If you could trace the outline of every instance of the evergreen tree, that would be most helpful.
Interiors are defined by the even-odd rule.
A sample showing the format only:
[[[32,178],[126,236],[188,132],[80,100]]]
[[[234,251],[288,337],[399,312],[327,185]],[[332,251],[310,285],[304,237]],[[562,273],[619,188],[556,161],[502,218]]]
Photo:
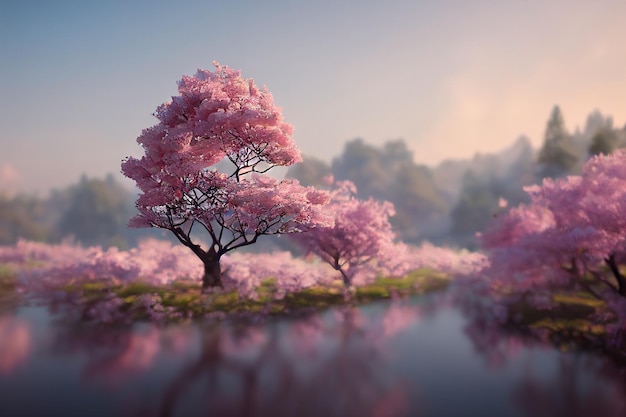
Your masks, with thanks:
[[[612,129],[602,128],[595,133],[592,138],[589,147],[588,151],[590,155],[595,155],[602,154],[607,155],[611,153],[618,148],[618,138],[616,134]]]
[[[571,135],[566,130],[563,116],[558,105],[553,108],[550,118],[547,123],[543,144],[538,157],[539,173],[540,178],[550,177],[554,178],[576,173],[580,167],[580,158],[577,154]]]
[[[474,243],[474,234],[478,231],[483,230],[491,221],[493,216],[498,210],[499,195],[501,190],[499,190],[493,179],[484,179],[477,176],[474,172],[470,170],[464,175],[462,190],[458,203],[451,212],[452,230],[452,234],[458,238],[464,241],[463,243],[471,247]]]

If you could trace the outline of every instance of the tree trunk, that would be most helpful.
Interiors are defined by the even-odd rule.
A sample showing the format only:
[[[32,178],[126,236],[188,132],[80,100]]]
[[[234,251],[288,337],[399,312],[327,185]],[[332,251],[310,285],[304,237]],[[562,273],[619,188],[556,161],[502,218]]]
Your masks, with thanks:
[[[344,288],[350,288],[352,284],[350,277],[346,274],[341,265],[339,261],[339,254],[335,254],[333,257],[333,262],[331,265],[333,269],[337,270],[341,274],[344,285]]]
[[[223,287],[221,279],[221,268],[219,259],[215,254],[208,253],[201,258],[203,262],[204,266],[204,273],[202,279],[202,287],[203,291],[209,288],[219,287]]]
[[[219,255],[215,248],[216,244],[212,244],[206,251],[202,249],[200,245],[193,243],[188,234],[183,231],[181,227],[172,227],[170,229],[181,243],[187,247],[203,262],[204,268],[204,273],[202,279],[202,289],[203,293],[207,288],[224,287],[221,280],[220,253]]]
[[[621,273],[617,264],[615,260],[615,256],[611,255],[605,261],[610,268],[617,281],[618,285],[618,293],[623,296],[626,296],[626,279]]]
[[[350,288],[352,285],[352,283],[350,279],[346,273],[344,272],[342,268],[339,268],[337,269],[341,274],[345,289],[346,288]]]

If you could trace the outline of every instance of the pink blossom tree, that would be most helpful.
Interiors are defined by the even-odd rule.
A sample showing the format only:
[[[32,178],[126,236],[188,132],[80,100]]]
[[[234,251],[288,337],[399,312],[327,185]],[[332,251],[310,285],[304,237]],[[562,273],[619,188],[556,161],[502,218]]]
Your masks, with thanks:
[[[356,187],[351,181],[337,182],[329,204],[329,211],[335,214],[334,224],[323,226],[302,234],[294,235],[293,239],[305,250],[318,256],[341,274],[344,285],[348,290],[352,286],[354,279],[358,274],[369,275],[376,272],[377,268],[382,269],[383,265],[395,248],[394,241],[395,235],[389,222],[389,217],[395,214],[393,205],[386,201],[380,202],[372,199],[366,200],[360,200],[356,198]]]
[[[184,76],[178,85],[179,95],[157,108],[155,115],[160,123],[143,131],[137,140],[144,148],[145,155],[139,159],[129,157],[122,164],[122,172],[135,181],[142,192],[136,203],[140,213],[129,224],[134,227],[155,227],[169,230],[203,262],[203,289],[222,285],[220,260],[223,255],[237,248],[255,243],[260,236],[300,232],[332,224],[332,217],[324,213],[323,208],[329,197],[327,192],[304,187],[294,180],[279,180],[261,175],[276,166],[286,166],[301,161],[301,156],[291,136],[292,127],[283,121],[280,109],[274,105],[272,95],[265,88],[259,89],[251,79],[243,79],[239,71],[215,63],[215,72],[200,70],[193,76]],[[208,237],[203,246],[194,234],[198,228]]]
[[[626,157],[626,150],[620,150],[608,156],[600,155],[592,158],[585,165],[581,176],[573,176],[556,180],[545,179],[541,186],[527,187],[532,202],[512,209],[504,215],[479,238],[489,258],[489,265],[484,274],[491,278],[488,282],[489,289],[504,294],[528,294],[530,303],[541,308],[550,308],[553,304],[551,295],[554,290],[560,288],[576,288],[584,290],[606,303],[617,319],[613,331],[626,333],[626,280],[619,267],[626,262]]]

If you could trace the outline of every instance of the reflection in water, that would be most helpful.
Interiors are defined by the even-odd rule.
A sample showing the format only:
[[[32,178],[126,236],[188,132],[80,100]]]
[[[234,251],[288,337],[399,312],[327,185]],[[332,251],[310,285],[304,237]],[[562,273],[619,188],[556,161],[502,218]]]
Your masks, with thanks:
[[[9,375],[21,364],[27,361],[31,346],[31,340],[30,327],[27,322],[19,318],[8,316],[0,316],[0,375]]]
[[[603,378],[592,382],[580,377],[585,371],[598,365],[598,359],[579,354],[562,355],[559,360],[557,370],[547,378],[543,377],[537,372],[533,373],[533,368],[529,365],[526,373],[514,392],[514,401],[530,416],[557,416],[580,417],[591,416],[622,417],[626,415],[626,403],[623,390],[620,394],[619,386],[607,384]]]
[[[325,321],[313,329],[334,338],[332,343],[317,336],[303,341],[310,344],[304,348],[309,354],[306,362],[293,352],[297,341],[301,346],[302,339],[292,339],[300,331],[284,332],[275,324],[262,337],[256,328],[242,329],[236,332],[219,325],[208,326],[203,329],[200,355],[185,366],[176,379],[169,384],[163,395],[159,415],[164,416],[174,415],[174,411],[185,406],[185,396],[197,386],[204,390],[206,407],[203,411],[208,415],[240,416],[291,416],[358,416],[398,415],[403,399],[396,386],[389,386],[377,371],[384,367],[374,346],[367,343],[367,333],[355,309],[343,312],[342,320]],[[303,324],[311,330],[311,324],[301,320],[294,328]],[[185,410],[180,415],[186,415],[190,410]]]
[[[126,333],[124,340],[123,345],[96,358],[86,366],[85,375],[89,378],[94,377],[112,378],[125,376],[129,374],[140,373],[150,368],[154,363],[156,356],[160,349],[161,339],[161,335],[159,329],[154,326],[149,327],[132,333]]]
[[[607,359],[582,353],[563,353],[521,335],[508,334],[486,322],[471,321],[446,305],[412,302],[379,303],[359,308],[345,308],[289,319],[268,319],[257,323],[219,322],[162,327],[141,323],[128,327],[70,325],[36,319],[1,317],[0,322],[0,392],[3,415],[176,416],[420,416],[508,415],[517,416],[626,416],[624,373]],[[31,392],[38,392],[38,401],[29,401]]]
[[[417,308],[397,303],[373,316],[366,316],[360,309],[350,308],[288,320],[272,320],[259,324],[209,322],[198,326],[182,326],[159,328],[153,325],[136,326],[133,332],[113,328],[105,332],[99,327],[63,327],[54,344],[54,350],[61,355],[89,352],[83,375],[87,384],[104,384],[111,387],[130,377],[149,372],[168,357],[185,357],[175,373],[168,378],[149,402],[126,403],[123,408],[133,415],[176,416],[210,415],[229,416],[391,416],[406,415],[405,391],[401,382],[384,373],[386,341],[415,321]]]
[[[552,416],[585,417],[589,416],[620,417],[626,416],[626,365],[611,358],[576,349],[559,353],[551,343],[528,332],[522,334],[511,329],[506,329],[496,323],[474,318],[465,329],[476,350],[484,357],[489,368],[496,369],[503,368],[516,359],[520,360],[523,371],[512,389],[512,400],[521,412],[529,417]],[[536,358],[547,354],[553,358],[547,363]]]

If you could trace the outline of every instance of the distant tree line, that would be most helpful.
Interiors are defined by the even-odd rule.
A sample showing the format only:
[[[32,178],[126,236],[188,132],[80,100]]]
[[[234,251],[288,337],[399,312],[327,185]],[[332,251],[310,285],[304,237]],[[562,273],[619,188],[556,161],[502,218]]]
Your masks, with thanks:
[[[541,148],[535,151],[528,138],[522,136],[509,147],[498,154],[477,154],[471,159],[445,161],[434,167],[414,163],[412,152],[403,140],[391,140],[378,148],[358,138],[347,142],[342,153],[329,163],[306,155],[302,163],[290,167],[286,176],[297,179],[304,185],[324,186],[324,177],[331,174],[338,180],[350,180],[356,185],[359,199],[373,198],[392,202],[397,210],[391,221],[398,236],[407,243],[419,243],[427,239],[433,243],[475,248],[475,233],[484,229],[490,220],[504,211],[502,205],[515,206],[528,200],[522,187],[539,183],[545,178],[556,178],[579,174],[582,166],[589,157],[598,154],[609,154],[619,148],[626,147],[626,127],[615,128],[611,117],[595,111],[588,115],[584,128],[569,132],[561,109],[556,105],[549,115]],[[0,193],[0,245],[14,244],[19,238],[52,243],[70,237],[85,245],[117,246],[123,248],[135,246],[140,238],[157,234],[161,238],[168,238],[157,230],[128,229],[127,223],[137,212],[134,204],[136,193],[125,188],[110,175],[103,179],[82,177],[77,183],[66,188],[52,191],[46,198],[19,194],[12,196]]]
[[[306,185],[323,185],[323,178],[331,173],[338,180],[350,180],[355,184],[358,191],[358,197],[362,199],[372,198],[394,202],[396,212],[393,221],[394,228],[402,231],[402,238],[406,241],[418,241],[422,230],[435,229],[446,222],[446,210],[447,204],[445,195],[437,186],[432,172],[427,166],[414,164],[413,155],[403,140],[389,141],[381,149],[367,144],[361,138],[346,143],[343,154],[333,160],[331,165],[314,158],[305,158],[303,163],[295,165],[288,171],[287,176],[296,178]]]
[[[529,139],[522,136],[511,146],[498,154],[476,155],[471,160],[446,160],[434,168],[414,163],[412,153],[403,140],[392,140],[379,147],[367,144],[361,139],[355,139],[347,143],[342,153],[329,164],[313,157],[305,157],[303,162],[290,168],[286,176],[299,179],[304,185],[322,185],[324,177],[331,174],[338,180],[350,180],[356,184],[360,198],[374,198],[393,202],[397,213],[391,220],[398,234],[406,243],[417,243],[427,240],[437,243],[473,248],[476,244],[475,233],[482,230],[493,217],[504,211],[504,206],[513,206],[526,201],[527,195],[523,190],[524,186],[540,183],[545,178],[556,178],[579,174],[584,163],[589,157],[598,154],[608,154],[619,148],[626,147],[626,128],[614,128],[612,119],[595,110],[587,118],[584,129],[570,133],[566,127],[564,117],[559,106],[554,106],[547,121],[542,146],[539,150],[534,150]]]
[[[110,175],[103,179],[92,179],[82,176],[78,183],[63,189],[53,191],[46,197],[37,197],[20,194],[10,197],[0,193],[0,245],[12,245],[20,238],[30,240],[53,243],[69,238],[86,245],[116,246],[122,248],[134,246],[139,238],[147,232],[127,229],[128,219],[135,215],[134,200],[137,196],[131,191],[125,188]]]

